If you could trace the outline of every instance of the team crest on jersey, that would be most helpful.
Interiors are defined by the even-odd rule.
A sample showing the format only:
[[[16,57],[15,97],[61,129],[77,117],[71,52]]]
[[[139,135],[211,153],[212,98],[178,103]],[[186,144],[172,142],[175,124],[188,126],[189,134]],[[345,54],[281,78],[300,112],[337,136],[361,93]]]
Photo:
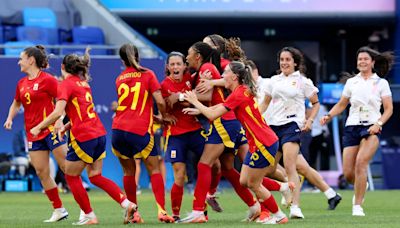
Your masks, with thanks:
[[[171,158],[176,158],[176,150],[171,150]]]
[[[35,83],[33,87],[33,90],[36,91],[37,91],[39,86],[38,83]]]
[[[292,86],[296,86],[296,81],[293,81],[292,84]]]

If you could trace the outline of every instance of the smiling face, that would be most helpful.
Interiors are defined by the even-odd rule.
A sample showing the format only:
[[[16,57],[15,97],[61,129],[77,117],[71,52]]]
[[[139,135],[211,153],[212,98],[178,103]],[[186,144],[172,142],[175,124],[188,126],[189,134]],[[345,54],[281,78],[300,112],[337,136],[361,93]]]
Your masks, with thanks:
[[[169,76],[170,76],[175,80],[182,80],[183,74],[186,68],[185,64],[184,64],[182,56],[174,55],[172,56],[170,56],[168,60],[167,68],[170,74]]]
[[[372,74],[372,70],[374,66],[375,61],[373,61],[370,55],[366,52],[360,52],[357,57],[357,69],[363,74]]]
[[[26,73],[28,73],[28,71],[33,65],[34,58],[32,57],[28,57],[25,52],[21,52],[19,59],[18,64],[20,67],[20,71]]]
[[[283,74],[287,76],[295,72],[295,66],[297,65],[294,61],[293,57],[291,53],[287,51],[283,51],[280,55],[279,60],[280,69]]]

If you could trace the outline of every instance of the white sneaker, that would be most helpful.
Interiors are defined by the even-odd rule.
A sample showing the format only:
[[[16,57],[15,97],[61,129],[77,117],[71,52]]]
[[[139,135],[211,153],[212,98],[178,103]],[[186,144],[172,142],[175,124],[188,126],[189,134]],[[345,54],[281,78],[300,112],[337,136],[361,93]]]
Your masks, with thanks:
[[[290,208],[290,218],[297,219],[304,219],[304,216],[301,210],[298,206],[292,205]]]
[[[288,208],[290,205],[292,201],[293,190],[295,189],[295,184],[292,182],[288,182],[286,183],[282,183],[282,191],[280,191],[282,195],[281,204],[284,208]]]
[[[93,225],[98,224],[98,221],[96,216],[92,217],[90,217],[87,215],[85,215],[82,219],[77,222],[72,223],[72,225]]]
[[[281,218],[276,217],[278,216],[273,215],[269,217],[268,218],[265,222],[261,223],[264,224],[283,224],[288,223],[288,218],[286,216]]]
[[[259,202],[257,201],[253,206],[249,207],[246,218],[241,221],[244,222],[249,222],[254,221],[260,216],[261,210],[261,206]]]
[[[60,221],[67,218],[69,214],[68,213],[66,209],[64,208],[58,208],[54,210],[51,217],[48,219],[43,221],[43,222],[48,223]]]
[[[353,205],[352,212],[352,216],[365,216],[365,214],[362,207],[359,205]]]
[[[82,209],[80,210],[79,221],[83,219],[85,215],[84,211]]]
[[[177,223],[203,223],[207,222],[207,220],[205,216],[203,211],[192,211],[192,212],[188,214],[188,216],[178,221],[175,222]]]

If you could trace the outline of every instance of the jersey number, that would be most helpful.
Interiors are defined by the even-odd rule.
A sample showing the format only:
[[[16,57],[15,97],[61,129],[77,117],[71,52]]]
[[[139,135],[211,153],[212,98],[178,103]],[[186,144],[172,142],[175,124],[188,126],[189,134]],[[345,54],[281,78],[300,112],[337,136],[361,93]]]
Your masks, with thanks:
[[[128,107],[124,105],[121,105],[124,100],[129,96],[129,93],[133,93],[133,97],[131,106],[130,107],[131,110],[136,110],[139,98],[140,91],[141,87],[141,82],[136,82],[134,86],[133,87],[129,87],[127,84],[123,83],[118,87],[118,95],[119,97],[118,102],[118,106],[117,111],[123,111]],[[146,90],[145,93],[143,100],[142,109],[143,110],[145,102],[146,101],[148,92]]]
[[[26,104],[30,104],[31,102],[30,93],[28,92],[27,91],[24,95],[24,96],[26,99]]]
[[[90,104],[87,108],[86,111],[89,118],[95,118],[96,116],[96,114],[94,112],[94,105],[93,103],[91,94],[88,92],[86,92],[85,97],[86,101],[89,102],[90,102]],[[72,99],[72,102],[75,107],[77,111],[78,117],[79,115],[80,120],[82,120],[81,112],[77,97],[76,97]]]

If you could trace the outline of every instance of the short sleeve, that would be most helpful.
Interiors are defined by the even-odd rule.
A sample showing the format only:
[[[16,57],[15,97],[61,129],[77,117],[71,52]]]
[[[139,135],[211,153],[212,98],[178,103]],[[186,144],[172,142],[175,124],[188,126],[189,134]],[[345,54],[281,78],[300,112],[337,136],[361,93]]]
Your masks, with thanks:
[[[272,78],[266,82],[264,88],[264,94],[265,96],[269,95],[267,96],[272,96],[273,80]]]
[[[387,80],[383,79],[381,79],[380,86],[380,97],[392,96],[392,92],[391,92],[389,84]]]
[[[312,83],[311,79],[305,79],[304,88],[304,96],[307,98],[309,98],[315,94],[319,92],[318,88],[314,86],[313,81]]]
[[[342,95],[343,96],[347,98],[350,98],[351,96],[350,84],[349,81],[351,80],[347,80],[347,81],[345,85],[343,90]]]
[[[148,71],[149,73],[150,78],[149,81],[149,85],[150,93],[154,93],[156,91],[161,89],[161,87],[153,71]]]
[[[235,92],[228,96],[227,100],[225,101],[223,105],[229,110],[233,110],[237,108],[243,101],[244,103],[244,99],[239,96],[243,91],[244,90],[238,90],[240,91],[235,91]]]
[[[21,102],[20,97],[20,90],[19,86],[20,88],[19,84],[20,84],[19,82],[18,85],[17,85],[14,99],[18,102]]]
[[[165,98],[169,96],[169,92],[167,79],[168,80],[170,79],[166,78],[165,77],[164,82],[163,80],[160,86],[161,86],[161,92],[163,97]]]
[[[69,85],[67,80],[64,80],[64,81],[58,84],[57,95],[57,100],[63,100],[68,101],[72,93],[72,91]]]

